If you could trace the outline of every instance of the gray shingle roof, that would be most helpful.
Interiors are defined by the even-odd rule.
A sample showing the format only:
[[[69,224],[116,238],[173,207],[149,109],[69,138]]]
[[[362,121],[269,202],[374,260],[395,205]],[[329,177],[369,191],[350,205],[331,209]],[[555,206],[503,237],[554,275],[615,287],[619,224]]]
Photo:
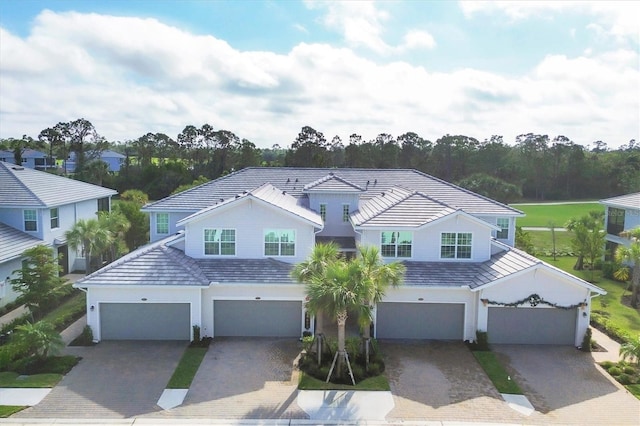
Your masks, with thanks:
[[[290,271],[294,265],[269,258],[261,259],[199,259],[195,261],[200,269],[211,281],[223,284],[226,283],[253,283],[276,284],[297,284],[290,276]]]
[[[255,198],[271,205],[277,207],[306,220],[318,227],[323,227],[323,222],[321,216],[316,212],[299,205],[298,200],[282,191],[272,185],[267,183],[255,189],[238,194],[234,198],[226,199],[185,218],[179,221],[178,224],[183,224],[219,208],[249,197]]]
[[[53,207],[88,200],[111,196],[118,193],[114,190],[36,170],[0,161],[0,207]]]
[[[617,206],[626,208],[635,209],[640,209],[640,192],[636,192],[638,193],[633,193],[601,200],[599,201],[604,204]]]
[[[360,196],[361,200],[368,200],[398,185],[417,191],[457,209],[461,209],[473,215],[522,215],[521,211],[505,205],[416,170],[398,169],[355,169],[341,168],[337,169],[315,168],[247,168],[183,192],[149,204],[145,207],[145,211],[186,211],[195,212],[212,205],[221,199],[226,199],[265,183],[269,183],[298,199],[304,196],[303,190],[305,186],[327,176],[330,171],[345,180],[366,190]]]
[[[26,233],[4,224],[0,222],[0,263],[19,257],[25,250],[41,244],[45,244],[44,241],[38,239]]]
[[[358,210],[351,214],[351,219],[355,226],[404,226],[415,227],[423,225],[456,212],[456,209],[418,192],[409,190],[399,187],[395,187],[371,199]]]

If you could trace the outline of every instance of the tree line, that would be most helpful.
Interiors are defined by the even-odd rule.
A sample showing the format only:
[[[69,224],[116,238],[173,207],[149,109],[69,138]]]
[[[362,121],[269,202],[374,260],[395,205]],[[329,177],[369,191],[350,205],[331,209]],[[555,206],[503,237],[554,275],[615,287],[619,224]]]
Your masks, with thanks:
[[[149,133],[128,141],[107,141],[88,120],[78,119],[42,130],[36,139],[27,136],[0,140],[0,149],[12,150],[17,161],[26,148],[39,149],[58,159],[67,158],[71,152],[75,153],[76,165],[75,178],[110,187],[121,193],[129,189],[141,189],[152,199],[164,198],[180,187],[187,187],[195,180],[214,179],[234,171],[251,166],[393,168],[409,168],[418,170],[504,202],[512,202],[520,199],[539,200],[602,198],[625,193],[640,191],[640,144],[633,139],[615,149],[609,149],[605,141],[595,141],[588,147],[575,143],[568,137],[528,133],[519,135],[509,143],[501,136],[495,135],[482,141],[470,136],[447,134],[432,142],[413,132],[407,132],[397,136],[383,132],[370,141],[357,134],[351,134],[347,141],[338,136],[328,139],[322,132],[305,125],[290,145],[282,146],[276,143],[270,148],[262,148],[228,130],[216,129],[208,123],[201,126],[188,125],[174,138],[162,133]],[[110,174],[104,163],[95,161],[106,148],[126,155],[120,174]]]

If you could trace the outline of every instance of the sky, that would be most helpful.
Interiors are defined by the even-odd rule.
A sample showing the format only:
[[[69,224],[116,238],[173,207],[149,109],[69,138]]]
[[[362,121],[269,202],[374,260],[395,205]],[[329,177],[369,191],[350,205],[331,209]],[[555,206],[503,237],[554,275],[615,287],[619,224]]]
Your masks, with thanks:
[[[0,138],[37,137],[41,130],[82,117],[92,122],[98,133],[111,142],[133,140],[149,132],[164,133],[174,138],[188,125],[211,124],[214,128],[229,130],[261,147],[290,146],[303,126],[311,126],[330,140],[337,135],[346,143],[353,132],[370,141],[382,132],[397,136],[410,131],[434,142],[445,134],[462,134],[482,141],[498,134],[511,144],[519,134],[533,133],[567,137],[584,146],[603,140],[612,149],[640,137],[640,2],[525,1],[509,2],[402,1],[384,2],[346,1],[116,1],[70,1],[0,0]]]

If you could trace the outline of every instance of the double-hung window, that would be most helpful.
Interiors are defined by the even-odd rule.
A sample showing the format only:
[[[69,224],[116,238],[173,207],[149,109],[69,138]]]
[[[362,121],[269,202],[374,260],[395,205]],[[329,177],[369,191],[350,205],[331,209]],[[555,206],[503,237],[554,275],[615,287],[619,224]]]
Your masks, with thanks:
[[[349,204],[343,204],[342,215],[342,221],[346,223],[347,222],[349,222],[350,208]]]
[[[54,229],[59,228],[59,209],[57,208],[54,208],[50,209],[50,219],[51,229]]]
[[[26,209],[23,211],[24,225],[24,230],[27,231],[37,231],[37,213],[35,209]]]
[[[412,233],[407,231],[381,231],[381,255],[384,257],[411,258],[412,254]]]
[[[508,239],[509,237],[509,219],[507,218],[498,218],[496,223],[499,228],[501,228],[496,234],[496,238],[499,239]]]
[[[320,204],[320,215],[323,222],[326,222],[327,206],[327,204],[323,203],[324,204]]]
[[[232,256],[236,254],[236,238],[234,229],[204,229],[204,255],[227,255]]]
[[[157,213],[156,216],[156,233],[159,234],[168,234],[169,232],[169,214],[167,213]]]
[[[441,248],[440,257],[444,259],[471,259],[472,245],[472,233],[461,233],[449,232],[441,234]]]
[[[265,256],[295,256],[295,230],[277,229],[266,229],[264,235],[264,252]]]

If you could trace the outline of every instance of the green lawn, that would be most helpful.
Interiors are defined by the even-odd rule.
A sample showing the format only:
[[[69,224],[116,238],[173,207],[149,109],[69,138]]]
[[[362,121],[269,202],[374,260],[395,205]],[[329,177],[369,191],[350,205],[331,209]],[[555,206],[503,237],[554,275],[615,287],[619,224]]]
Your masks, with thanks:
[[[558,205],[548,204],[538,204],[534,205],[518,204],[511,204],[511,206],[524,212],[527,216],[517,219],[517,225],[523,227],[548,227],[551,220],[556,226],[561,227],[572,217],[580,217],[592,210],[604,211],[604,206],[597,202],[591,202],[587,203],[563,204]]]
[[[185,351],[167,386],[168,389],[188,389],[206,353],[208,348],[204,347],[188,347]]]
[[[300,379],[298,389],[303,390],[352,390],[375,391],[389,391],[390,389],[388,381],[386,377],[382,375],[368,378],[359,382],[357,382],[355,386],[330,383],[326,383],[323,381],[315,378],[300,371]]]
[[[640,312],[622,303],[621,301],[623,294],[629,295],[629,292],[625,292],[627,284],[608,279],[601,276],[601,271],[596,271],[596,279],[594,284],[602,288],[607,291],[607,295],[603,296],[599,296],[592,299],[592,320],[603,324],[608,328],[617,329],[622,333],[628,335],[634,335],[640,333]],[[546,257],[539,257],[543,260],[557,267],[578,277],[589,281],[591,276],[591,271],[576,271],[572,269],[576,259],[575,257],[560,257],[555,263],[552,258]]]
[[[28,407],[24,406],[0,406],[0,418],[6,418]]]
[[[79,292],[67,300],[62,304],[46,315],[43,320],[50,322],[55,326],[58,331],[62,331],[76,319],[80,317],[86,313],[86,300],[84,292],[79,291]]]
[[[553,245],[552,231],[526,231],[531,235],[531,239],[536,253],[552,254],[551,253]],[[573,251],[571,243],[571,240],[574,236],[573,232],[563,231],[555,231],[556,247],[556,253],[567,253]]]
[[[50,388],[55,386],[63,377],[61,374],[37,374],[28,376],[22,379],[18,379],[19,375],[18,373],[10,372],[0,372],[0,388]]]
[[[522,392],[517,384],[510,377],[499,361],[497,359],[494,353],[489,351],[473,351],[472,353],[484,370],[498,391],[498,392],[506,394],[522,394]]]
[[[636,398],[640,399],[640,384],[636,384],[634,385],[626,385],[625,388],[631,392]]]

